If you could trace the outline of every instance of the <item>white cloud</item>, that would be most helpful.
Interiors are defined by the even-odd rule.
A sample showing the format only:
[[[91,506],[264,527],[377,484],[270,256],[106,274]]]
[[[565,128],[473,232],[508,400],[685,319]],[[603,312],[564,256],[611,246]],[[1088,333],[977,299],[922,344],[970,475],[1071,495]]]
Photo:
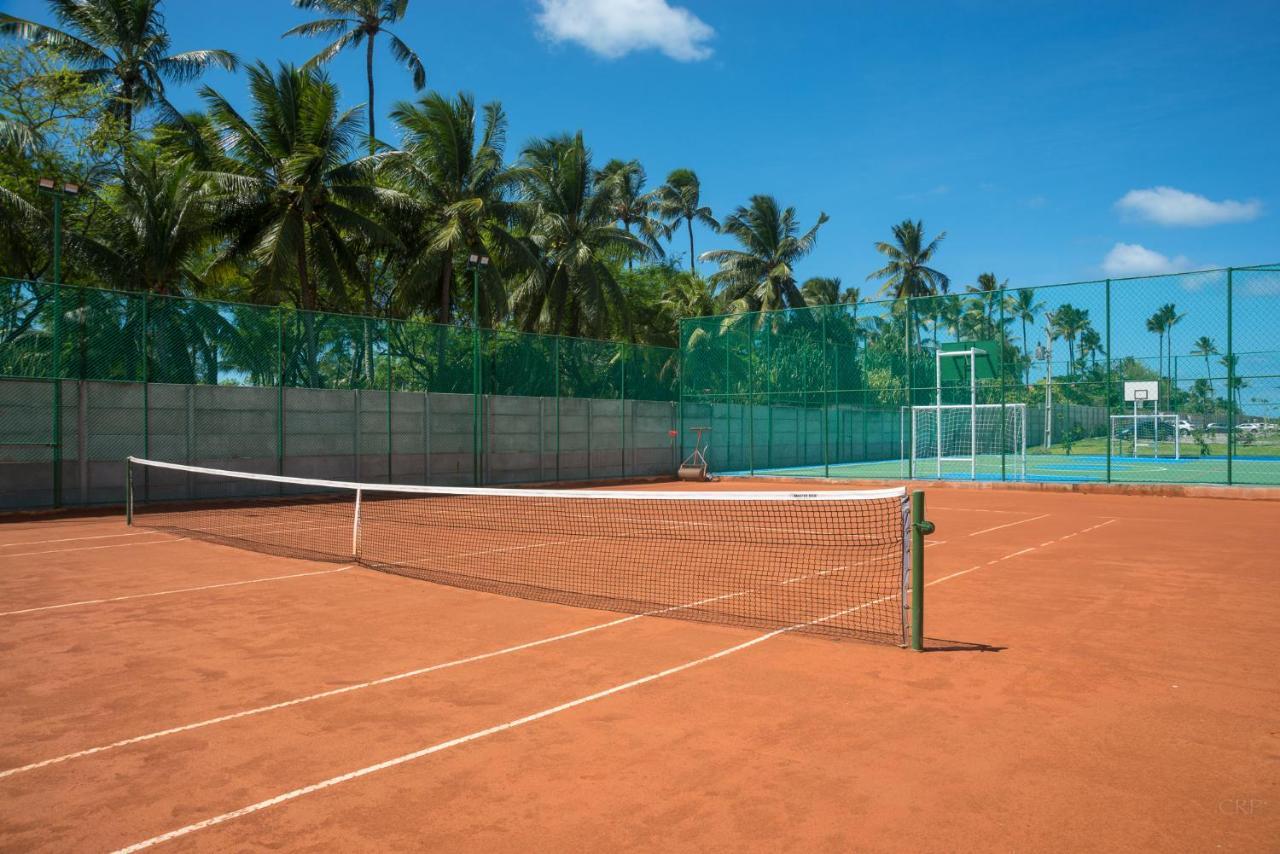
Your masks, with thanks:
[[[1226,223],[1252,221],[1262,214],[1262,204],[1259,200],[1239,201],[1231,200],[1213,201],[1203,196],[1164,186],[1146,189],[1130,190],[1115,205],[1123,213],[1138,219],[1166,226],[1205,226]]]
[[[1179,255],[1171,258],[1137,244],[1130,244],[1117,242],[1102,261],[1102,270],[1109,276],[1120,277],[1169,274],[1193,269],[1192,262],[1185,256]]]
[[[666,0],[538,0],[542,10],[535,16],[543,35],[555,42],[575,42],[606,58],[615,59],[634,51],[654,49],[677,61],[695,61],[708,58],[713,52],[705,43],[715,35],[714,30],[684,7],[672,7]]]

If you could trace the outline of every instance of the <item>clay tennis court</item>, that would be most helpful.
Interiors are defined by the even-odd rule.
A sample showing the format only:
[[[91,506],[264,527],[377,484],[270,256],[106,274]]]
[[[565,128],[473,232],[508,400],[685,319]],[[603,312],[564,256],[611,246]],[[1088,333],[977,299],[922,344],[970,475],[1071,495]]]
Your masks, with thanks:
[[[562,850],[1273,850],[1280,833],[1280,694],[1271,642],[1280,613],[1273,501],[990,490],[929,489],[925,651],[538,602],[331,563],[266,555],[124,524],[123,515],[24,519],[0,525],[0,680],[0,846],[7,850]],[[827,485],[724,480],[700,489],[822,489]]]

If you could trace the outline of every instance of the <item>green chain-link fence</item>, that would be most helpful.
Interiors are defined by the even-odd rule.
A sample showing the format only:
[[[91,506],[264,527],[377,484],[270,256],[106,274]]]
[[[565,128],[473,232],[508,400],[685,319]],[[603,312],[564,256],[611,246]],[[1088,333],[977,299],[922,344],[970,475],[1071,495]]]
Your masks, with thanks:
[[[671,432],[677,425],[677,351],[669,348],[370,318],[19,281],[0,281],[0,507],[106,503],[122,500],[124,457],[131,455],[247,471],[349,480],[455,484],[554,481],[673,473],[678,462]]]
[[[687,452],[693,426],[708,427],[709,459],[713,472],[856,478],[955,478],[1280,485],[1280,265],[1143,277],[689,319],[682,322],[681,436]],[[971,385],[967,371],[939,373],[937,351],[974,349],[982,341],[984,370]],[[1136,409],[1125,397],[1126,383],[1155,382],[1158,393]]]

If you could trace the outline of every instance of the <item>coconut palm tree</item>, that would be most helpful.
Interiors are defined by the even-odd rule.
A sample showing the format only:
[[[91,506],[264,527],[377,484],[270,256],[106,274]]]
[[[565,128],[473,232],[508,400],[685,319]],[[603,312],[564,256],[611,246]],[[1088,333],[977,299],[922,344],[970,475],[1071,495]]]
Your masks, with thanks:
[[[891,294],[894,299],[900,299],[948,293],[950,285],[949,277],[928,265],[932,262],[940,243],[946,238],[946,232],[941,233],[931,241],[926,242],[922,221],[906,220],[892,227],[894,243],[878,242],[874,248],[888,259],[885,266],[869,274],[866,280],[885,279],[881,292]]]
[[[1058,336],[1067,341],[1069,353],[1069,364],[1074,372],[1076,368],[1075,346],[1077,337],[1089,327],[1089,311],[1067,303],[1060,306],[1053,314],[1052,325]]]
[[[278,301],[282,289],[296,287],[297,302],[305,311],[309,381],[317,382],[315,332],[310,312],[319,306],[319,284],[324,283],[337,304],[345,303],[344,283],[363,280],[354,247],[363,244],[394,244],[395,236],[378,222],[377,215],[414,209],[410,200],[399,192],[371,184],[371,159],[351,159],[358,146],[362,116],[361,107],[339,112],[337,88],[321,72],[282,65],[275,74],[262,62],[248,68],[253,121],[246,119],[220,94],[208,86],[201,90],[210,122],[222,141],[221,149],[210,154],[208,174],[226,241],[221,260],[247,257],[255,261],[255,286],[260,294],[274,293]]]
[[[1080,334],[1079,340],[1081,361],[1088,357],[1090,360],[1090,369],[1096,369],[1096,355],[1101,352],[1106,355],[1101,335],[1092,325],[1088,325]]]
[[[1173,340],[1172,335],[1173,327],[1187,315],[1177,313],[1175,305],[1170,303],[1163,305],[1159,311],[1164,321],[1167,353],[1166,364],[1170,384],[1173,382],[1174,367],[1173,356]]]
[[[200,287],[202,272],[196,265],[198,253],[216,239],[213,211],[205,178],[190,162],[169,163],[145,149],[124,161],[118,168],[110,189],[103,194],[104,223],[98,236],[81,240],[81,248],[107,279],[125,291],[140,288],[156,294],[181,294],[183,282]]]
[[[1206,378],[1209,384],[1210,395],[1214,394],[1213,393],[1212,379],[1210,361],[1209,356],[1219,354],[1216,344],[1209,336],[1201,336],[1194,343],[1190,355],[1197,355],[1204,357],[1206,368]]]
[[[147,107],[158,106],[171,118],[179,114],[166,97],[165,82],[185,83],[197,79],[212,66],[234,71],[238,63],[234,54],[224,50],[198,50],[169,54],[170,42],[159,7],[161,0],[48,0],[51,11],[63,29],[47,26],[0,12],[0,35],[16,36],[53,51],[70,63],[83,82],[107,85],[110,96],[106,111],[132,130],[137,114]]]
[[[1146,320],[1146,331],[1158,335],[1157,377],[1163,376],[1164,337],[1167,328],[1167,322],[1163,310],[1158,310]]]
[[[683,219],[688,233],[690,272],[696,273],[693,225],[696,221],[716,232],[721,226],[712,214],[711,208],[701,204],[700,191],[700,181],[692,169],[679,168],[669,173],[665,182],[657,191],[657,214],[672,228]]]
[[[833,305],[843,301],[840,293],[841,281],[839,277],[810,277],[799,287],[806,304],[811,306],[824,305]]]
[[[717,263],[720,269],[709,278],[728,303],[736,303],[735,310],[774,310],[786,307],[803,307],[806,302],[795,282],[794,265],[813,250],[820,227],[829,219],[825,213],[820,213],[818,221],[802,235],[794,206],[781,209],[775,197],[755,194],[746,206],[740,206],[722,223],[721,230],[738,240],[743,249],[714,250],[703,253],[701,260]]]
[[[1027,332],[1027,324],[1035,322],[1037,314],[1044,309],[1044,303],[1037,301],[1034,289],[1028,288],[1022,288],[1007,296],[1006,311],[1015,319],[1021,321],[1022,333],[1022,348],[1024,355],[1029,355]],[[1030,385],[1029,371],[1031,363],[1030,359],[1025,359],[1024,384]]]
[[[536,140],[527,147],[512,175],[519,185],[520,198],[513,210],[515,230],[524,236],[512,242],[513,262],[521,271],[511,295],[517,323],[522,329],[569,334],[597,334],[609,328],[611,316],[620,319],[616,326],[628,327],[626,300],[613,273],[613,262],[630,254],[645,255],[647,248],[641,239],[619,227],[614,215],[612,187],[597,188],[590,154],[579,131],[575,136]]]
[[[990,326],[993,322],[993,316],[999,304],[996,299],[996,294],[1007,287],[1007,280],[1003,283],[999,282],[995,274],[987,272],[978,275],[977,284],[966,286],[966,292],[979,295],[974,299],[980,302],[983,308],[985,317]]]
[[[331,16],[296,26],[286,31],[282,36],[338,36],[335,40],[304,64],[303,68],[312,68],[326,63],[343,50],[364,44],[368,99],[367,109],[369,153],[376,151],[375,117],[374,50],[377,36],[386,34],[393,57],[411,72],[414,91],[424,88],[426,78],[424,65],[416,53],[387,27],[404,19],[409,0],[293,0],[294,6],[302,9],[315,10]]]
[[[473,253],[499,257],[506,235],[504,224],[512,214],[506,194],[513,181],[503,162],[507,121],[500,104],[494,102],[477,109],[472,95],[461,93],[453,100],[433,91],[416,102],[398,102],[390,115],[403,133],[403,148],[383,155],[382,165],[388,175],[429,214],[410,223],[414,243],[427,249],[395,260],[400,287],[408,289],[421,301],[431,299],[437,307],[437,320],[442,323],[451,322],[457,258]],[[482,302],[489,305],[488,315],[494,320],[505,311],[505,291],[495,270],[483,278]]]
[[[658,206],[657,191],[645,192],[646,173],[638,160],[624,161],[615,159],[608,162],[595,178],[599,185],[613,184],[613,210],[617,219],[629,234],[636,225],[638,235],[655,256],[661,257],[663,252],[658,238],[670,236],[667,227],[657,216]],[[633,267],[634,255],[628,257],[628,268]]]

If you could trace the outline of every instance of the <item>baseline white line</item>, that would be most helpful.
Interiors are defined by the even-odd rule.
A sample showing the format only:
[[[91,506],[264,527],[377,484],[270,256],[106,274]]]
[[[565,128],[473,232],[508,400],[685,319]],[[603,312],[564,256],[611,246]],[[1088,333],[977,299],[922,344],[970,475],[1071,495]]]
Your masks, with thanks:
[[[1040,515],[1021,520],[1019,520],[977,531],[968,534],[970,537],[979,535],[1021,524],[1046,518],[1051,514]]]
[[[348,565],[341,568],[283,575],[231,582],[121,596],[34,607],[0,613],[0,617],[4,617],[83,606],[113,603],[124,601],[231,587],[312,576],[325,575],[345,571],[355,565]]]
[[[158,531],[144,531],[118,534],[62,538],[46,540],[6,543],[0,544],[0,548],[6,548],[39,545],[63,542],[139,536],[149,536],[163,533]]]
[[[37,555],[88,550],[95,550],[126,547],[135,548],[152,545],[172,543],[185,541],[191,538],[185,537],[146,542],[84,547],[79,547],[20,553],[6,554],[6,558]]]
[[[384,685],[434,672],[533,648],[631,622],[647,616],[654,616],[738,596],[745,593],[734,593],[709,598],[692,603],[619,618],[568,632],[470,656],[308,695],[116,741],[21,766],[0,771],[0,779],[76,759],[172,735],[191,731],[234,720],[240,719],[373,687]]]

